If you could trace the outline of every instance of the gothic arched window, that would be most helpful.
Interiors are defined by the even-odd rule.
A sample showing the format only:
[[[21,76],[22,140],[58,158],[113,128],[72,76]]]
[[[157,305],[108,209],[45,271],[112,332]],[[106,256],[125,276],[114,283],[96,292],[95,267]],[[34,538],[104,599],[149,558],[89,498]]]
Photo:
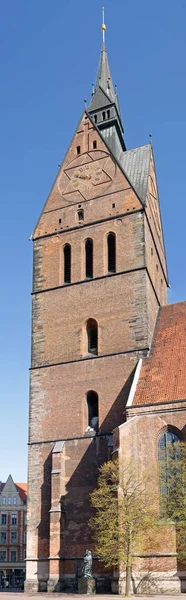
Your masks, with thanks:
[[[89,391],[87,394],[87,398],[88,418],[88,426],[92,429],[97,432],[98,430],[98,394],[94,391]]]
[[[181,474],[181,455],[180,438],[177,433],[169,429],[163,432],[159,440],[158,447],[159,475],[160,497],[160,507],[162,516],[172,517],[172,504],[171,499],[174,493],[175,487],[177,484]]]
[[[93,278],[93,240],[90,238],[88,238],[85,243],[85,269],[86,277],[89,278]]]
[[[68,244],[67,243],[64,247],[63,251],[64,253],[64,283],[70,283],[71,281],[71,246]]]
[[[110,232],[107,237],[107,241],[108,257],[108,272],[112,273],[116,272],[116,237],[114,233]]]
[[[86,328],[87,334],[87,339],[88,353],[91,353],[97,355],[98,353],[98,328],[97,321],[94,319],[89,319],[87,322]]]

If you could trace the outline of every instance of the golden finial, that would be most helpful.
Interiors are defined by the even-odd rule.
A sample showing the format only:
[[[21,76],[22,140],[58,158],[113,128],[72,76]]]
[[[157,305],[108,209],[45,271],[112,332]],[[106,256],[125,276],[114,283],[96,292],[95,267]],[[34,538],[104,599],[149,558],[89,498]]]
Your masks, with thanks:
[[[104,22],[104,7],[102,7],[102,13],[103,17],[102,22],[103,20],[101,27],[102,32],[103,36],[103,42],[105,42],[105,36],[106,26]]]

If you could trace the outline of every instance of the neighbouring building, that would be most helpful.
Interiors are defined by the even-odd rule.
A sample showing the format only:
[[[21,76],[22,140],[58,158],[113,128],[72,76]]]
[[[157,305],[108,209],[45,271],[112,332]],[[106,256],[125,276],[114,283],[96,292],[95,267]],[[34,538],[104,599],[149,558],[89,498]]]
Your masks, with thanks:
[[[126,149],[119,101],[112,81],[104,38],[103,40],[97,78],[89,107],[84,111],[36,226],[32,236],[34,247],[32,309],[32,344],[30,392],[29,451],[29,487],[26,591],[45,591],[76,590],[82,557],[88,547],[93,553],[93,574],[96,578],[97,591],[108,591],[113,585],[122,592],[123,578],[104,571],[95,554],[88,522],[91,512],[89,496],[96,484],[99,466],[119,447],[121,457],[135,455],[144,465],[151,460],[155,470],[155,485],[158,485],[157,471],[158,445],[162,439],[166,450],[166,439],[183,439],[185,434],[186,369],[184,347],[184,335],[186,303],[167,306],[168,278],[153,151],[151,143],[131,150]],[[184,574],[179,571],[175,555],[176,545],[174,534],[171,530],[169,547],[163,548],[162,540],[159,548],[151,554],[140,556],[134,575],[134,590],[178,591]]]
[[[26,557],[26,529],[27,507],[27,483],[14,483],[11,474],[5,483],[0,482],[0,584],[1,588],[12,587],[16,587],[21,588],[25,579],[26,565],[25,561]]]

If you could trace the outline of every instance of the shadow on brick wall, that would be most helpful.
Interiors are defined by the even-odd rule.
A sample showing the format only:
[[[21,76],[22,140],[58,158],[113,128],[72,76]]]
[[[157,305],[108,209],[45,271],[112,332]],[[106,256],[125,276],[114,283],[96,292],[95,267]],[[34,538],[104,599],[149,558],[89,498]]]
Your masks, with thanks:
[[[82,571],[82,558],[87,548],[92,550],[93,556],[93,572],[97,577],[97,592],[110,591],[110,583],[109,574],[95,556],[94,547],[91,531],[88,524],[92,511],[90,503],[90,494],[96,486],[99,467],[111,457],[110,434],[115,428],[125,421],[125,409],[127,400],[134,374],[134,369],[119,393],[108,413],[98,432],[93,438],[85,434],[83,439],[66,441],[64,454],[65,466],[65,475],[67,479],[66,494],[61,497],[60,551],[60,579],[66,582],[63,588],[72,591],[77,589],[77,583]],[[52,451],[45,460],[43,472],[43,483],[41,487],[41,519],[38,529],[38,557],[41,561],[38,567],[38,580],[43,580],[44,563],[44,559],[48,559],[50,551],[49,547],[50,525],[51,490]]]
[[[84,439],[77,442],[73,441],[68,442],[66,446],[66,452],[68,459],[66,462],[66,475],[68,482],[66,485],[66,493],[61,499],[61,505],[62,509],[61,518],[61,534],[60,555],[63,559],[61,562],[61,578],[65,575],[69,578],[75,575],[75,586],[77,590],[77,580],[81,573],[81,564],[82,558],[87,548],[92,550],[93,556],[93,572],[97,577],[97,592],[110,592],[110,579],[108,575],[111,575],[98,560],[95,556],[92,534],[88,524],[92,511],[90,503],[90,494],[96,486],[99,467],[106,461],[111,458],[112,448],[110,445],[110,435],[114,428],[115,428],[125,421],[125,408],[134,374],[134,369],[119,393],[100,428],[97,435],[92,438],[85,435]],[[71,467],[71,460],[74,464],[74,456],[77,464],[72,474],[70,471]],[[78,461],[78,452],[82,455]]]
[[[49,513],[51,506],[51,481],[52,459],[52,450],[45,461],[43,471],[43,482],[41,488],[41,520],[38,529],[38,558],[42,561],[38,563],[38,579],[41,580],[43,579],[43,572],[44,570],[46,579],[48,574],[46,571],[46,563],[44,563],[43,559],[46,559],[48,566],[48,559],[50,551],[49,543],[50,533],[50,513]]]

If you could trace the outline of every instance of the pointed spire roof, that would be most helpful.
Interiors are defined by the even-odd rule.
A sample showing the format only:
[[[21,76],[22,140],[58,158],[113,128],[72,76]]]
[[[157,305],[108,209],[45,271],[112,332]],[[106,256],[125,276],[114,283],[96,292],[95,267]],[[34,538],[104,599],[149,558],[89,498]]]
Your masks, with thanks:
[[[117,95],[115,91],[111,75],[108,59],[105,42],[102,42],[101,52],[98,69],[94,91],[93,96],[91,102],[89,106],[89,111],[96,110],[97,108],[101,108],[108,105],[108,104],[115,103],[120,116],[119,105]]]
[[[108,59],[105,42],[103,42],[102,45],[100,59],[99,64],[96,81],[96,89],[99,87],[108,95],[110,100],[114,103],[116,94],[115,93],[111,75]]]
[[[113,154],[119,158],[121,151],[125,151],[126,148],[123,136],[124,131],[122,123],[118,99],[116,91],[112,80],[105,43],[105,36],[106,26],[104,22],[104,7],[103,9],[103,20],[101,28],[103,37],[102,42],[101,52],[97,74],[96,83],[94,87],[90,104],[88,108],[88,112],[101,132],[104,139],[107,139],[108,145]]]
[[[121,121],[118,99],[113,83],[110,70],[106,48],[105,41],[105,35],[106,27],[104,17],[104,7],[102,7],[102,16],[103,16],[101,28],[102,32],[102,43],[101,52],[98,69],[95,87],[94,86],[93,96],[89,108],[90,111],[98,109],[113,103],[115,104]]]

